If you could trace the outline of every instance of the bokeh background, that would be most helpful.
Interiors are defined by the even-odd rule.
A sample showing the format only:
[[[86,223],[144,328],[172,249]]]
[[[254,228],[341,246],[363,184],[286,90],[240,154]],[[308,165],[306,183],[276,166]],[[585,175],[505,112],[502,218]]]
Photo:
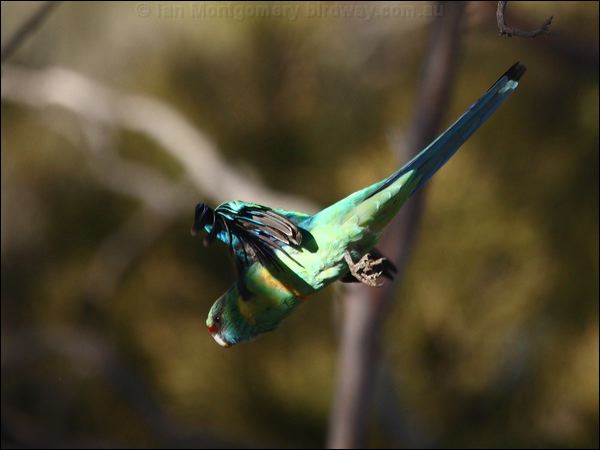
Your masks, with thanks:
[[[251,343],[223,350],[206,333],[204,321],[210,305],[235,279],[227,251],[218,245],[205,248],[188,234],[197,201],[215,202],[221,192],[249,193],[223,175],[213,173],[212,192],[197,181],[209,148],[247,182],[308,204],[324,206],[389,174],[396,166],[393,148],[409,124],[435,9],[427,3],[369,3],[374,9],[365,14],[362,3],[125,3],[71,2],[59,5],[2,67],[2,274],[1,293],[2,385],[2,447],[74,445],[103,446],[243,446],[323,447],[326,438],[337,358],[336,287],[330,287],[302,307],[277,330]],[[390,383],[383,395],[374,385],[368,437],[370,446],[408,446],[415,443],[448,447],[598,447],[599,376],[598,281],[598,2],[515,2],[508,7],[512,23],[537,25],[553,14],[552,35],[530,40],[498,36],[493,1],[467,5],[446,125],[459,115],[515,60],[529,67],[518,91],[436,176],[427,188],[425,210],[412,258],[382,332]],[[38,6],[39,2],[2,2],[2,44]],[[175,119],[194,129],[204,146],[183,156],[176,151],[185,136],[172,126]],[[149,114],[153,107],[173,115]]]

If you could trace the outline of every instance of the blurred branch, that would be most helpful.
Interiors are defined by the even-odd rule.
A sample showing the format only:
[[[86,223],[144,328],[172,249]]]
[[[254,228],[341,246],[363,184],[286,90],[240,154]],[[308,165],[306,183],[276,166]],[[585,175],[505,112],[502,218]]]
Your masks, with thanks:
[[[510,37],[514,36],[526,38],[534,38],[538,36],[549,32],[549,28],[553,20],[553,16],[551,16],[545,20],[541,27],[532,31],[525,31],[515,28],[511,28],[506,24],[505,13],[508,1],[499,1],[497,7],[496,13],[497,23],[500,35]]]
[[[137,259],[164,231],[172,220],[189,212],[194,200],[193,190],[186,183],[169,180],[157,171],[142,164],[124,159],[114,149],[118,146],[114,141],[115,130],[109,127],[80,120],[85,142],[81,143],[81,133],[72,133],[70,128],[58,126],[56,121],[49,120],[44,122],[55,131],[71,142],[75,148],[89,148],[89,169],[91,174],[98,183],[111,191],[137,199],[142,205],[118,228],[103,240],[91,259],[84,301],[93,303],[112,296],[124,275]],[[40,109],[45,105],[39,104]]]
[[[340,355],[338,365],[338,378],[330,422],[328,448],[360,448],[365,446],[367,425],[370,414],[371,399],[374,391],[381,358],[380,339],[386,315],[409,259],[411,247],[415,239],[424,203],[424,191],[420,191],[407,202],[394,220],[388,227],[377,247],[397,264],[398,274],[393,283],[388,283],[378,290],[361,285],[345,287],[345,296],[341,300],[343,311]],[[450,89],[453,81],[460,38],[460,27],[465,6],[465,2],[446,2],[444,6],[445,14],[434,21],[427,55],[416,100],[416,108],[404,147],[404,159],[410,158],[434,138],[449,103]]]
[[[403,377],[399,381],[392,376],[391,368],[387,361],[381,361],[374,398],[377,410],[377,418],[387,438],[391,440],[391,448],[435,448],[440,446],[438,438],[432,430],[423,426],[407,406],[401,390],[396,385],[402,383]],[[397,369],[394,374],[398,373]]]
[[[144,164],[125,159],[115,150],[119,147],[114,138],[116,131],[107,127],[103,127],[96,123],[84,123],[82,127],[84,136],[90,150],[89,168],[92,175],[99,184],[116,193],[135,198],[145,207],[159,216],[173,217],[189,211],[194,199],[193,191],[187,183],[171,180],[159,173],[156,169],[152,169]],[[73,146],[82,147],[80,141],[73,138]],[[54,127],[57,131],[62,129]],[[70,137],[64,132],[65,137]]]
[[[8,37],[4,46],[2,46],[0,57],[1,65],[18,49],[28,36],[41,26],[52,10],[62,2],[58,1],[46,1],[36,9],[36,11],[20,26],[12,36]]]
[[[245,200],[309,212],[316,210],[316,205],[302,198],[273,191],[257,181],[248,179],[241,171],[234,168],[222,158],[214,144],[182,115],[166,104],[152,97],[128,95],[109,88],[69,69],[55,67],[38,71],[15,67],[6,67],[2,86],[2,98],[38,108],[57,106],[67,110],[90,122],[138,132],[156,142],[180,163],[189,179],[198,190],[218,202],[235,199],[243,194]]]
[[[90,148],[95,157],[90,165],[91,171],[99,183],[116,192],[137,198],[142,204],[120,227],[101,242],[92,259],[88,273],[87,287],[83,300],[88,303],[95,303],[113,296],[127,271],[152,243],[162,235],[173,219],[189,213],[191,207],[194,203],[193,193],[185,183],[172,181],[158,174],[156,170],[124,159],[115,151],[116,145],[110,138],[113,134],[95,124],[91,124],[85,127],[85,135]]]

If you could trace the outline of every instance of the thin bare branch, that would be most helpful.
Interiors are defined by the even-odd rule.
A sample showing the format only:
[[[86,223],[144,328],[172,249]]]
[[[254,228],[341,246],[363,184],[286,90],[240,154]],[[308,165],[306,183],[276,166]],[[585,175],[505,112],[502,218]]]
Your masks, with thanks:
[[[20,47],[27,37],[42,25],[45,19],[49,16],[50,12],[62,2],[58,1],[46,1],[36,9],[34,13],[18,28],[14,34],[7,39],[5,44],[1,50],[0,60],[2,64]]]
[[[549,29],[553,19],[553,16],[548,17],[539,28],[531,31],[526,31],[509,27],[506,23],[505,14],[508,1],[499,1],[497,6],[496,15],[499,33],[502,36],[510,37],[514,36],[526,38],[534,38],[540,35],[549,33]]]

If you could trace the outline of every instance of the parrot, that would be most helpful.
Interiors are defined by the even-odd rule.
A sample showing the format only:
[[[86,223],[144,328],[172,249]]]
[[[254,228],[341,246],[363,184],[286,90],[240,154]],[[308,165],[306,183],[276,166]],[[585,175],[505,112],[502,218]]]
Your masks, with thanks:
[[[208,245],[216,239],[225,244],[234,258],[237,275],[236,282],[211,306],[206,323],[209,333],[220,346],[227,347],[256,338],[260,334],[272,331],[311,295],[336,281],[347,282],[360,282],[373,287],[381,286],[382,278],[392,279],[397,269],[375,246],[385,228],[406,201],[430,179],[455,153],[459,148],[496,110],[516,89],[526,68],[518,62],[513,65],[453,124],[405,165],[385,179],[358,191],[314,214],[279,209],[243,201],[229,201],[212,208],[204,203],[198,203],[195,208],[192,235],[205,231],[204,245]]]

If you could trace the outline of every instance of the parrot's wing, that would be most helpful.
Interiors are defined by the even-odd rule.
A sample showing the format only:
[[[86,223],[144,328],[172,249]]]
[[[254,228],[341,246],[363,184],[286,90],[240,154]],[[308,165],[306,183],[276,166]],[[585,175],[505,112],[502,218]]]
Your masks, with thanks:
[[[215,212],[218,216],[225,231],[229,237],[230,247],[235,247],[238,267],[248,267],[249,263],[256,260],[265,265],[271,265],[277,267],[282,267],[275,251],[279,250],[292,259],[286,250],[285,246],[298,247],[302,242],[302,234],[296,223],[285,216],[261,205],[249,204],[240,208],[234,208],[225,203],[216,208]]]

